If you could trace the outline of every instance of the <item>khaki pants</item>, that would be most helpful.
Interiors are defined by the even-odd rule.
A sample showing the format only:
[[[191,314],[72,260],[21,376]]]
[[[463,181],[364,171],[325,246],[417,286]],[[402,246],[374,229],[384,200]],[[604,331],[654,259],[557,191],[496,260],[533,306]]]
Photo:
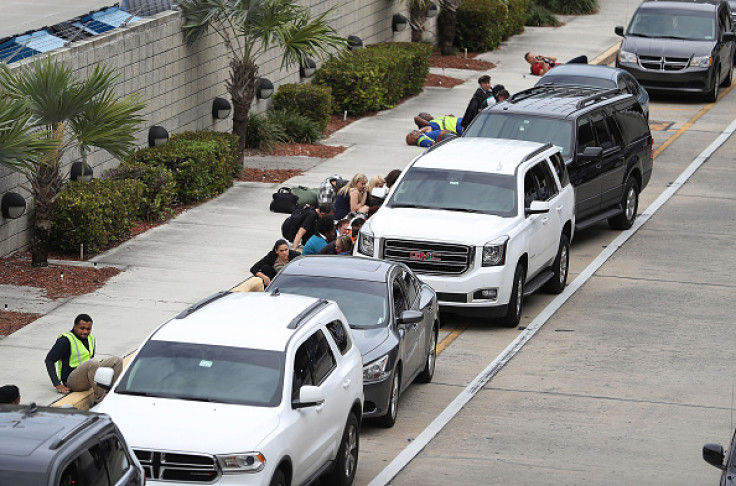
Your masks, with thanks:
[[[114,372],[114,379],[113,381],[117,379],[122,371],[122,359],[118,357],[112,357],[99,361],[95,359],[91,359],[83,363],[72,371],[68,377],[66,382],[66,386],[75,392],[88,390],[94,387],[94,404],[98,403],[106,396],[106,391],[94,384],[94,377],[95,373],[99,367],[106,367],[113,368]]]

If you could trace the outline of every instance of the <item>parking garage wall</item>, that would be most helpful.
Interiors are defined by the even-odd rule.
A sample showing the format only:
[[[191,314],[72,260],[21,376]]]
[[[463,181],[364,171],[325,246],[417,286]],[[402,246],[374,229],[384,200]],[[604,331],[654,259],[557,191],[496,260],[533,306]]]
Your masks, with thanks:
[[[229,75],[229,60],[226,48],[219,36],[212,32],[190,47],[183,41],[181,13],[174,11],[166,11],[131,24],[50,52],[51,57],[67,63],[79,78],[86,78],[89,68],[101,62],[113,67],[118,76],[115,92],[122,96],[138,93],[147,104],[144,113],[145,123],[137,135],[138,146],[146,146],[149,126],[161,125],[171,133],[192,130],[230,131],[232,127],[232,120],[214,120],[211,114],[212,101],[217,97],[229,98],[224,84]],[[297,3],[309,8],[313,16],[327,12],[330,25],[342,36],[357,35],[363,40],[364,45],[389,41],[410,41],[410,30],[393,33],[391,23],[393,14],[399,12],[408,17],[405,7],[397,1],[377,0],[302,0]],[[8,192],[17,192],[26,198],[28,210],[21,218],[13,220],[0,217],[0,257],[30,246],[32,201],[27,182],[22,175],[0,166],[0,196]],[[271,49],[258,60],[260,76],[270,79],[277,89],[280,84],[301,82],[298,67],[280,70],[281,50]],[[120,162],[103,151],[95,150],[88,157],[96,178]],[[62,172],[68,178],[69,167],[78,154],[67,153]],[[426,40],[435,40],[436,20],[431,18]],[[267,109],[269,101],[255,100],[252,110],[261,111]],[[17,69],[30,59],[11,64],[11,69]]]

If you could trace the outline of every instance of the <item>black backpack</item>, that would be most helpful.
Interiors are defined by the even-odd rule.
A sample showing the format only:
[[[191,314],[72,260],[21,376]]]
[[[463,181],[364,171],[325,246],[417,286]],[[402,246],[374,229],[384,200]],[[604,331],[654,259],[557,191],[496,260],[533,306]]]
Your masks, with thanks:
[[[314,210],[308,205],[303,206],[303,207],[295,209],[283,222],[281,228],[282,235],[287,241],[292,242],[309,212]]]

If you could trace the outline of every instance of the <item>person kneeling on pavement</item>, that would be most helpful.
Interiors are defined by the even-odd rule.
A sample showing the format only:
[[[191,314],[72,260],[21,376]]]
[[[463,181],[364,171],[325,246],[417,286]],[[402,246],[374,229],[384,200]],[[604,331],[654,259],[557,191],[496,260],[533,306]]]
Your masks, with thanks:
[[[332,216],[322,216],[317,222],[315,234],[308,240],[303,249],[302,255],[315,255],[331,241],[335,239],[335,224]]]
[[[114,369],[114,382],[122,371],[122,359],[115,356],[101,360],[95,360],[96,342],[95,336],[91,332],[93,322],[91,317],[86,314],[80,314],[75,318],[73,327],[71,331],[60,334],[45,359],[46,368],[53,385],[59,393],[84,391],[94,388],[94,404],[99,403],[105,396],[106,390],[94,384],[94,374],[100,366]]]

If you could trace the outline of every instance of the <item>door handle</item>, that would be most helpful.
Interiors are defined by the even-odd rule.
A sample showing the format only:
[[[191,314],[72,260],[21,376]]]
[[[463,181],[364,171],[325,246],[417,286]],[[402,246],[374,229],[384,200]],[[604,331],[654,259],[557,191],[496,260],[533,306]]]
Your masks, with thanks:
[[[351,380],[349,379],[345,379],[347,380],[343,381],[342,385],[344,389],[348,389],[351,383]]]
[[[550,219],[546,217],[542,219],[542,224],[545,225],[546,225],[549,220]]]
[[[563,208],[561,205],[559,206],[557,206],[556,209],[558,212],[561,212]]]

